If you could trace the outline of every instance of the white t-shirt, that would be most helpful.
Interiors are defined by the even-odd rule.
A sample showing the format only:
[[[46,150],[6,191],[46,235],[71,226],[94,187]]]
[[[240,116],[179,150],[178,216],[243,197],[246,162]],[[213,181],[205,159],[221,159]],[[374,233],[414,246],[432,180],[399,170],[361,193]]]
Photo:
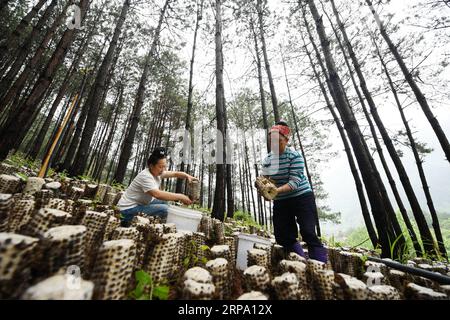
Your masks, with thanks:
[[[161,180],[159,177],[154,177],[147,168],[139,173],[134,179],[130,185],[122,196],[118,203],[118,206],[121,211],[133,208],[139,205],[147,205],[152,201],[153,197],[146,192],[160,188]]]

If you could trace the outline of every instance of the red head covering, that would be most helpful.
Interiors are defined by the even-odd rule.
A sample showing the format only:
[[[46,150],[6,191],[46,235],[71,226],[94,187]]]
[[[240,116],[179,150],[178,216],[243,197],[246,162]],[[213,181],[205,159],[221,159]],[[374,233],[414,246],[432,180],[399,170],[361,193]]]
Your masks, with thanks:
[[[270,133],[274,132],[278,132],[282,135],[288,139],[290,138],[291,131],[289,127],[288,126],[280,125],[276,125],[271,128]]]

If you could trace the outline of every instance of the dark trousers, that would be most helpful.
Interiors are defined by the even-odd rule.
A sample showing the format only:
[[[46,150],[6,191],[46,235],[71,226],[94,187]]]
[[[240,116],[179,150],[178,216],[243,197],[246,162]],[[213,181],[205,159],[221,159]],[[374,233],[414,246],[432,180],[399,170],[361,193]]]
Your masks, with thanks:
[[[277,243],[288,249],[297,242],[298,232],[297,222],[299,224],[302,240],[306,242],[309,248],[314,247],[323,247],[323,245],[317,236],[315,229],[316,225],[316,218],[317,208],[316,208],[313,194],[311,192],[296,197],[274,201],[273,212],[273,220],[275,236]]]

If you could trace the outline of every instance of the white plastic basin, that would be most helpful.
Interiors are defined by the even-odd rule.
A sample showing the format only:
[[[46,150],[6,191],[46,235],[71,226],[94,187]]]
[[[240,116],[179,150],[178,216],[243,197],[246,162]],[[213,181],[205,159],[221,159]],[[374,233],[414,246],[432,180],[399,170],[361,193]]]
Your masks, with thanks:
[[[170,205],[168,209],[167,223],[173,223],[176,225],[177,231],[186,231],[197,232],[202,216],[200,212],[193,210],[180,207],[172,206]]]
[[[244,270],[247,268],[247,262],[248,250],[254,249],[254,244],[257,243],[262,245],[271,246],[271,242],[270,239],[263,238],[256,235],[253,235],[241,233],[238,236],[238,249],[236,265],[237,264],[237,269]]]

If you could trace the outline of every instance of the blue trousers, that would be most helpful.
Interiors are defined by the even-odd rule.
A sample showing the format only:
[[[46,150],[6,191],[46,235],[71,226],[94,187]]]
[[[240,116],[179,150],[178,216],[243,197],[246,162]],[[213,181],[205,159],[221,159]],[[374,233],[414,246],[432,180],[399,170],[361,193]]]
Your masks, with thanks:
[[[155,199],[147,205],[141,205],[125,210],[121,211],[122,217],[122,224],[129,224],[135,216],[139,213],[143,213],[150,216],[155,216],[163,218],[163,219],[167,217],[168,211],[168,206],[167,202],[159,199]]]

